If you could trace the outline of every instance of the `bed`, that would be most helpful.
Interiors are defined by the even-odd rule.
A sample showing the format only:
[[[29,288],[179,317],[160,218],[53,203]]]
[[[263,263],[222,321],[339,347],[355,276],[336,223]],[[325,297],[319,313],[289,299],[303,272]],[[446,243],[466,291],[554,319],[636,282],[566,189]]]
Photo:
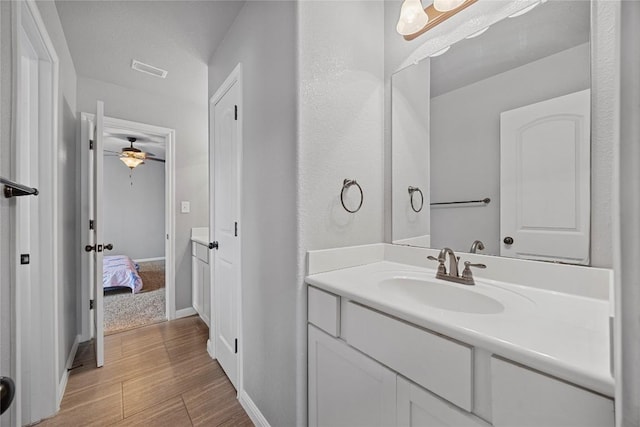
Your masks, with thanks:
[[[143,287],[143,283],[138,273],[139,266],[135,263],[127,256],[121,254],[116,256],[105,256],[103,264],[103,288],[105,291],[117,289],[127,288],[131,289],[132,293],[138,293]]]

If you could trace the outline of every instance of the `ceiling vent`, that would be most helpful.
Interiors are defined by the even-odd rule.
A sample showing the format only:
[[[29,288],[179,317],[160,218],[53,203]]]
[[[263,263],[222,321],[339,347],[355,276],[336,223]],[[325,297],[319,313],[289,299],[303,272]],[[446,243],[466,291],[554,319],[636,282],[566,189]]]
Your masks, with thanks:
[[[168,71],[146,64],[134,59],[131,66],[134,70],[149,74],[161,78],[166,78]]]

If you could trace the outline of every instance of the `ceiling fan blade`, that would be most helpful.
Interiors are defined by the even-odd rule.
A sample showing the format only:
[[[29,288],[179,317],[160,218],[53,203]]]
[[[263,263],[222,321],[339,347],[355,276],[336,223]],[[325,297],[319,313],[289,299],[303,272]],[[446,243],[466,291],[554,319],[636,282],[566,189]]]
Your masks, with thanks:
[[[163,163],[167,162],[163,159],[156,158],[150,157],[148,157],[144,160],[147,161],[145,160],[155,161]]]

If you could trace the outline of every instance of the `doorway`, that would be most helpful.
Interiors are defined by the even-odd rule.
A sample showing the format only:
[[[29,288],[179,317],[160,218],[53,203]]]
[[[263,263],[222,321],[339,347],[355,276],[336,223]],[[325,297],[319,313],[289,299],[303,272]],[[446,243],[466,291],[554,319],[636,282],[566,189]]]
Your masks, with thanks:
[[[89,304],[90,300],[99,301],[96,292],[103,292],[102,306],[96,306],[93,310],[103,310],[105,335],[157,322],[175,318],[174,227],[174,152],[175,130],[104,116],[101,143],[95,145],[99,152],[92,153],[90,140],[97,123],[97,116],[81,112],[81,120],[82,162],[81,171],[83,178],[81,227],[85,242],[90,246],[96,243],[91,231],[98,225],[93,223],[96,213],[91,210],[91,200],[99,198],[102,206],[100,214],[105,249],[111,248],[105,255],[103,274],[94,275],[91,254],[85,253],[82,260],[83,294],[82,301],[82,335],[85,341],[95,337],[96,330]],[[94,154],[102,157],[102,185],[91,192],[90,179],[95,172],[88,159]],[[144,157],[142,163],[130,169],[121,158]],[[103,277],[97,287],[92,277]],[[97,350],[96,359],[101,360]]]
[[[212,318],[213,326],[210,330],[209,347],[213,357],[217,359],[233,385],[240,394],[242,390],[242,322],[241,240],[242,158],[242,67],[239,63],[210,100],[210,187],[213,193],[210,198],[210,227],[214,241],[210,247],[214,250],[212,254],[214,262],[210,263],[213,291],[211,296]]]
[[[12,371],[15,376],[17,392],[12,414],[15,424],[23,425],[32,423],[52,414],[57,410],[66,379],[66,370],[59,353],[58,316],[59,273],[58,250],[58,175],[56,159],[58,154],[57,124],[58,120],[58,57],[34,2],[14,2],[12,9],[14,52],[13,74],[15,78],[13,106],[15,113],[12,122],[14,178],[17,182],[38,189],[37,196],[16,197],[13,220],[15,232],[11,237],[12,286],[15,307],[12,325],[15,341],[12,351]]]

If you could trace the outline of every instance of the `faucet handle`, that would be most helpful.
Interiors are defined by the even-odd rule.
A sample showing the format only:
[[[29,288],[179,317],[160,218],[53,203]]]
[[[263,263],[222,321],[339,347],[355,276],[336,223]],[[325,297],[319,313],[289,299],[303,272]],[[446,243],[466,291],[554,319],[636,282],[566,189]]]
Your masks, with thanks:
[[[485,264],[479,263],[475,263],[475,264],[468,261],[464,261],[465,269],[472,267],[484,269],[487,267]]]
[[[470,267],[480,268],[482,269],[486,268],[486,264],[477,263],[475,264],[468,261],[464,262],[465,267],[462,273],[462,278],[466,280],[466,284],[471,284],[471,285],[475,284],[474,281],[472,272]]]
[[[437,258],[430,255],[426,257],[428,258],[427,259],[434,261],[438,261],[439,263],[437,271],[438,274],[441,274],[446,275],[445,259],[440,257]]]

